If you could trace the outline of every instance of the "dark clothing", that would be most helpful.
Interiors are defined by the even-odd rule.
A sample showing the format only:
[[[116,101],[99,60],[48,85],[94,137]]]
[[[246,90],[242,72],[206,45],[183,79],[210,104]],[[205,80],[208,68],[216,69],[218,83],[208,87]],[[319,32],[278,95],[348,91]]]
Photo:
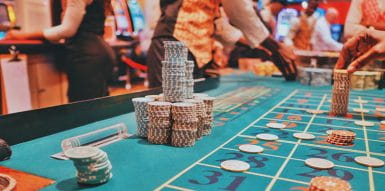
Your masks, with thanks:
[[[86,13],[83,18],[82,22],[79,27],[78,31],[81,32],[87,32],[92,33],[98,35],[103,35],[104,33],[105,10],[104,6],[104,0],[94,0],[91,4],[86,7]]]
[[[107,80],[108,81],[112,72],[112,64],[115,60],[113,51],[103,39],[102,36],[104,32],[104,22],[105,18],[104,11],[104,0],[94,0],[86,9],[86,14],[75,36],[74,36],[66,40],[66,48],[67,60],[66,67],[69,85],[68,94],[69,100],[70,102],[90,99],[109,95],[108,94]]]
[[[149,87],[153,88],[154,87],[160,87],[162,84],[162,67],[161,63],[164,59],[164,53],[165,51],[163,45],[163,41],[176,41],[176,39],[172,37],[159,37],[157,38],[153,38],[147,55],[147,59],[146,61],[148,68],[148,75]],[[200,69],[197,66],[196,61],[195,63],[195,58],[189,50],[188,55],[188,60],[190,60],[194,61],[194,78],[199,78],[203,77],[203,73],[204,68]]]
[[[99,97],[108,96],[108,91],[107,82],[112,72],[112,64],[115,60],[113,51],[103,39],[102,37],[91,33],[78,33],[75,37],[70,39],[66,44],[67,58],[67,74],[69,83],[68,96],[70,102],[90,99]]]

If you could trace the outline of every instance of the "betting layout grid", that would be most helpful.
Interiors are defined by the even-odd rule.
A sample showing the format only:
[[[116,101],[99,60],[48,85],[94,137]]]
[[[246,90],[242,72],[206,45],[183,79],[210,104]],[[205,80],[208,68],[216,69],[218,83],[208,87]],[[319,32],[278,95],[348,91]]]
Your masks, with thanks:
[[[385,126],[379,123],[383,118],[375,116],[375,107],[385,107],[385,100],[378,95],[370,95],[363,93],[351,92],[349,107],[350,118],[330,117],[327,112],[323,114],[310,114],[305,110],[312,109],[318,109],[329,111],[331,98],[330,91],[315,91],[295,90],[287,97],[244,129],[217,148],[158,187],[157,190],[181,190],[185,189],[204,190],[226,189],[231,190],[248,190],[252,188],[258,190],[303,190],[307,188],[311,179],[318,176],[331,176],[338,177],[349,182],[354,190],[382,190],[385,186],[385,167],[373,168],[360,165],[353,160],[358,156],[369,156],[385,160]],[[335,129],[352,130],[358,134],[354,144],[349,146],[341,146],[329,144],[326,140],[327,136],[326,131]],[[221,169],[220,162],[233,159],[248,162],[251,166],[250,170],[242,173],[229,172]],[[304,164],[304,160],[315,157],[327,159],[335,163],[335,167],[328,170],[319,170],[308,167]],[[243,144],[252,144],[259,145],[265,148],[265,152],[258,154],[249,154],[239,151],[238,147]],[[279,140],[272,142],[257,140],[255,136],[261,133],[271,133],[279,136]],[[316,140],[298,140],[291,135],[298,132],[307,132],[316,135]],[[282,130],[273,129],[265,127],[268,122],[277,122],[286,124],[288,127]],[[355,125],[353,121],[363,120],[374,122],[375,126],[369,127]],[[354,107],[368,108],[370,113],[360,113],[351,111]],[[358,99],[367,100],[366,104],[353,102]]]
[[[216,100],[214,104],[214,111],[213,111],[215,119],[214,120],[214,126],[217,127],[224,126],[228,122],[234,120],[238,118],[244,114],[247,113],[250,108],[256,107],[262,103],[267,99],[280,91],[279,89],[262,86],[254,86],[248,87],[244,87],[238,88],[229,92],[216,97]]]

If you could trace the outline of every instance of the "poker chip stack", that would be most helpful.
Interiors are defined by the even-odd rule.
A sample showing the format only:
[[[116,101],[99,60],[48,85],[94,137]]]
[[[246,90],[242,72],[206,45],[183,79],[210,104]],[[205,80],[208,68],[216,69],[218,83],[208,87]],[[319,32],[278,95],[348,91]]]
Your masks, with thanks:
[[[162,102],[156,101],[158,102],[149,102],[147,106],[148,112],[149,121],[147,138],[150,143],[157,144],[168,144],[170,139],[171,133],[171,103],[169,102]]]
[[[196,99],[187,99],[186,102],[195,104],[195,112],[197,116],[198,120],[197,125],[197,131],[196,138],[199,139],[201,138],[203,134],[204,123],[205,115],[206,117],[205,105],[203,101],[204,100]]]
[[[334,83],[332,92],[331,113],[334,115],[346,115],[348,110],[349,93],[350,89],[350,76],[347,71],[348,70],[334,70],[334,75],[333,80],[334,78]]]
[[[214,102],[215,98],[213,97],[201,97],[205,105],[205,115],[204,120],[203,135],[207,135],[211,134],[212,125],[213,119],[213,112]]]
[[[311,179],[309,189],[309,191],[351,191],[352,189],[350,184],[346,181],[336,177],[323,176],[319,176]]]
[[[171,140],[171,144],[172,146],[181,147],[193,146],[195,143],[197,131],[197,127],[198,119],[195,109],[196,109],[195,104],[191,103],[182,102],[178,103],[173,103],[172,106],[172,116],[173,120]]]
[[[149,122],[148,115],[147,106],[148,102],[150,102],[154,101],[154,98],[148,97],[142,98],[144,97],[141,97],[137,98],[133,98],[132,101],[135,109],[135,113],[137,124],[137,136],[142,137],[147,137],[148,123]]]
[[[76,147],[65,151],[64,153],[68,158],[72,160],[77,170],[77,181],[82,184],[101,184],[106,182],[112,178],[112,166],[110,162],[106,153],[98,148],[90,147],[84,146],[86,147]]]
[[[328,142],[331,144],[333,144],[341,146],[345,146],[353,144],[354,141],[356,136],[356,133],[350,131],[342,130],[333,130],[331,134],[328,136],[327,141]]]
[[[177,41],[164,41],[165,55],[165,59],[162,63],[162,82],[163,92],[165,99],[165,101],[170,102],[181,102],[185,100],[187,96],[187,78],[186,73],[187,65],[186,67],[187,60],[188,50],[184,43]]]
[[[194,63],[193,61],[186,61],[186,97],[187,99],[191,99],[193,98],[194,88],[194,81],[193,77]]]
[[[5,140],[1,139],[0,140],[0,161],[2,161],[10,159],[11,155],[12,155],[12,151],[10,147]]]

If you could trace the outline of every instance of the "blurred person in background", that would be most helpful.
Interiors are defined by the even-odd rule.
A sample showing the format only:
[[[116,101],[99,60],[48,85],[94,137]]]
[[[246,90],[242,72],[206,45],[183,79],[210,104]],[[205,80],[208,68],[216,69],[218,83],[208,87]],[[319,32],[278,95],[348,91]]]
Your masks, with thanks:
[[[312,48],[311,43],[311,39],[314,29],[316,22],[316,18],[314,14],[319,4],[319,0],[309,0],[307,6],[305,10],[301,11],[300,15],[298,18],[294,18],[290,21],[291,25],[289,32],[284,41],[285,44],[299,50],[311,50]]]
[[[286,67],[287,63],[278,51],[279,47],[278,43],[271,38],[268,31],[256,14],[253,8],[253,4],[251,0],[209,0],[205,1],[187,0],[177,0],[173,1],[167,0],[161,0],[161,7],[162,13],[155,30],[148,54],[147,59],[147,64],[149,68],[149,83],[150,87],[157,87],[161,86],[161,61],[164,60],[164,52],[163,41],[179,41],[183,42],[187,45],[189,52],[189,59],[194,61],[196,65],[194,69],[194,78],[203,77],[205,68],[209,67],[213,60],[214,39],[213,35],[215,31],[214,22],[217,17],[220,17],[219,6],[221,2],[225,11],[229,19],[231,24],[240,29],[247,40],[248,45],[254,48],[261,46],[267,49],[273,54],[277,64],[282,66],[284,75],[287,80],[294,80],[296,77],[296,72],[292,71],[290,67]]]
[[[108,44],[103,40],[104,29],[104,25],[106,14],[111,14],[112,9],[110,0],[62,0],[63,15],[61,24],[41,31],[31,32],[27,32],[11,31],[7,33],[6,40],[27,40],[29,39],[54,41],[65,40],[65,46],[66,70],[69,84],[68,93],[69,100],[70,102],[90,99],[109,95],[107,83],[112,72],[112,66],[115,61],[115,54]]]
[[[315,25],[315,27],[314,31],[312,35],[312,41],[311,39],[313,50],[318,51],[339,51],[343,48],[343,44],[337,41],[332,38],[331,29],[331,24],[332,24],[337,20],[339,15],[338,11],[334,8],[328,8],[326,12],[325,16],[318,19]]]
[[[371,27],[378,30],[385,30],[385,0],[352,0],[346,20],[345,24],[344,35],[345,39],[350,38],[358,34],[366,29]]]
[[[285,0],[271,0],[260,12],[260,14],[262,18],[267,25],[272,35],[275,36],[277,23],[277,18],[279,13],[284,9],[287,4],[287,1]]]

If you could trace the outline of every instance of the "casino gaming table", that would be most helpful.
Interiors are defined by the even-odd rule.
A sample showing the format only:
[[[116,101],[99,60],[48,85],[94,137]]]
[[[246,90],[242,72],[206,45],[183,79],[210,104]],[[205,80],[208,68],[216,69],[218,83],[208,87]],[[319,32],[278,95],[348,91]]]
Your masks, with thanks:
[[[355,156],[370,156],[385,160],[385,126],[380,124],[384,114],[376,112],[375,107],[385,106],[385,90],[361,91],[352,91],[350,95],[349,111],[350,115],[346,117],[334,117],[327,114],[311,114],[306,112],[307,109],[329,110],[331,86],[321,87],[311,87],[302,85],[297,82],[287,82],[280,78],[257,77],[247,73],[222,76],[217,87],[203,92],[217,98],[214,109],[214,123],[212,133],[200,140],[192,147],[178,148],[167,145],[151,145],[144,139],[133,136],[101,148],[108,153],[112,166],[113,179],[104,184],[90,187],[77,184],[74,164],[70,161],[54,159],[49,156],[61,151],[60,143],[63,139],[122,122],[126,124],[130,133],[135,134],[136,130],[135,115],[131,112],[111,115],[102,115],[106,112],[113,113],[115,108],[106,107],[111,103],[103,103],[104,99],[81,103],[88,111],[77,112],[72,109],[77,105],[61,106],[61,123],[42,125],[52,120],[58,120],[56,115],[51,115],[39,122],[33,121],[26,121],[18,117],[1,119],[0,124],[4,125],[8,121],[19,123],[24,132],[13,130],[18,136],[8,133],[5,138],[11,139],[13,154],[11,159],[0,163],[3,168],[9,168],[52,180],[43,190],[192,190],[288,190],[305,191],[309,182],[314,176],[334,176],[348,181],[354,190],[385,190],[385,167],[373,168],[360,165],[354,162]],[[343,129],[356,131],[357,137],[353,145],[345,146],[332,145],[325,141],[326,131],[332,129]],[[220,169],[220,162],[230,159],[242,160],[250,164],[251,168],[245,172],[231,172]],[[311,157],[323,158],[333,161],[336,167],[328,170],[316,170],[305,165],[304,160]],[[265,152],[258,154],[251,154],[240,152],[237,145],[246,143],[259,145],[265,148]],[[255,139],[255,135],[261,133],[272,133],[280,136],[278,141],[268,142]],[[291,135],[297,132],[309,132],[317,136],[315,140],[298,140]],[[282,130],[271,129],[265,126],[270,122],[285,123],[288,127]],[[44,136],[37,137],[36,130],[28,132],[28,125],[21,124],[41,125]],[[374,126],[368,127],[354,125],[356,120],[365,120],[374,122]],[[80,125],[76,121],[85,118],[96,119],[104,117],[104,119]],[[39,109],[27,117],[37,118],[45,112]],[[354,108],[368,108],[369,113],[352,112]],[[128,108],[130,103],[126,100],[119,105]],[[366,104],[353,102],[357,99],[366,100]],[[96,102],[102,102],[97,106],[87,107]],[[59,126],[64,126],[54,132],[49,131]],[[92,117],[87,113],[99,112]],[[143,95],[133,93],[132,97]]]

